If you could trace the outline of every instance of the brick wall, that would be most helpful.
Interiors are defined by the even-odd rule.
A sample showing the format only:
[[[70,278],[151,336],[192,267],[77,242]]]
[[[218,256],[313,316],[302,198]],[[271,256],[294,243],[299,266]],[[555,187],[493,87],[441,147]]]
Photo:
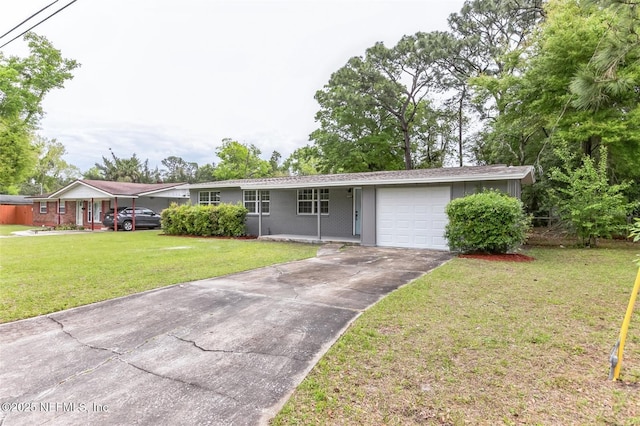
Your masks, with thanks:
[[[65,203],[65,213],[61,215],[58,212],[58,201],[51,201],[46,203],[47,206],[46,213],[40,213],[40,202],[34,202],[33,207],[33,226],[56,226],[60,224],[76,224],[76,201],[61,201],[61,203]]]

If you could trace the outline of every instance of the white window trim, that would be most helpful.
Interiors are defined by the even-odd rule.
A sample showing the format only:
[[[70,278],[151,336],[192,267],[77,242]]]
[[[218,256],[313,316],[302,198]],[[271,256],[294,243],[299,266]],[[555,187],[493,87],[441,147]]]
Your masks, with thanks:
[[[321,198],[321,204],[326,202],[327,208],[327,213],[321,213],[322,216],[328,216],[330,211],[329,194],[329,188],[305,188],[303,189],[297,189],[296,212],[297,215],[308,216],[317,216],[318,196],[320,195],[321,197],[326,195],[326,198]],[[312,212],[300,212],[300,202],[311,202],[312,208]],[[305,190],[312,190],[312,200],[304,200],[300,199],[301,191]]]
[[[59,201],[58,204],[58,214],[62,214],[60,215],[66,214],[66,201]]]
[[[254,203],[255,212],[249,212],[248,215],[255,216],[259,215],[261,213],[258,209],[259,205],[259,201],[269,206],[268,209],[269,211],[262,211],[262,215],[270,215],[270,191],[268,190],[243,190],[243,205],[245,208],[247,203]],[[251,193],[255,194],[255,200],[247,200],[246,197],[247,193]],[[267,199],[257,200],[263,197],[258,197],[258,191],[267,196]]]
[[[202,191],[198,192],[198,205],[212,205],[216,206],[220,204],[221,202],[221,191]],[[208,201],[206,202],[202,202],[201,198],[201,194],[202,194],[204,193],[208,194]],[[217,194],[218,201],[213,201],[213,194]]]
[[[41,200],[39,210],[40,214],[46,214],[47,212],[47,201],[43,202]]]

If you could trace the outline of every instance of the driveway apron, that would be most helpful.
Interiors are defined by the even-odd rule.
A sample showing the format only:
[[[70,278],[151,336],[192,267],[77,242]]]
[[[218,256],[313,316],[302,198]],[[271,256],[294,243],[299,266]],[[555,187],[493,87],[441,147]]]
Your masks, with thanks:
[[[449,259],[451,254],[437,251],[333,246],[320,247],[317,257],[212,279],[186,283],[25,320],[0,325],[0,425],[169,424],[255,425],[267,423],[319,359],[358,315],[386,294],[424,274]]]

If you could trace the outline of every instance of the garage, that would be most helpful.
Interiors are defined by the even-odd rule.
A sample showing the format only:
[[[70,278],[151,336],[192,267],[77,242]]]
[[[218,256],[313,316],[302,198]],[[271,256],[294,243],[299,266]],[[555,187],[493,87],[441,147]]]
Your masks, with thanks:
[[[443,235],[447,221],[445,209],[451,198],[451,188],[447,186],[437,186],[435,187],[400,187],[378,188],[376,192],[376,242],[378,246],[416,248],[448,250],[447,242]]]

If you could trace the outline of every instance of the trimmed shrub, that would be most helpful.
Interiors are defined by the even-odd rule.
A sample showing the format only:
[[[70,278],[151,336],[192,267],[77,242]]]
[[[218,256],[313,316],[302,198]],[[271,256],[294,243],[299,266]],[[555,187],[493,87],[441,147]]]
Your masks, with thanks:
[[[444,232],[452,251],[471,252],[504,253],[513,249],[524,242],[531,225],[530,217],[524,213],[522,202],[518,199],[497,191],[487,191],[452,200],[447,206],[446,210],[449,220]]]
[[[221,204],[217,206],[179,205],[174,203],[168,208],[162,211],[162,228],[164,233],[168,235],[220,236],[240,236],[245,235],[245,219],[248,212],[246,208],[240,204]]]
[[[245,234],[245,220],[248,210],[240,204],[233,205],[231,204],[220,204],[216,210],[218,230],[220,235],[231,236],[241,236]]]

